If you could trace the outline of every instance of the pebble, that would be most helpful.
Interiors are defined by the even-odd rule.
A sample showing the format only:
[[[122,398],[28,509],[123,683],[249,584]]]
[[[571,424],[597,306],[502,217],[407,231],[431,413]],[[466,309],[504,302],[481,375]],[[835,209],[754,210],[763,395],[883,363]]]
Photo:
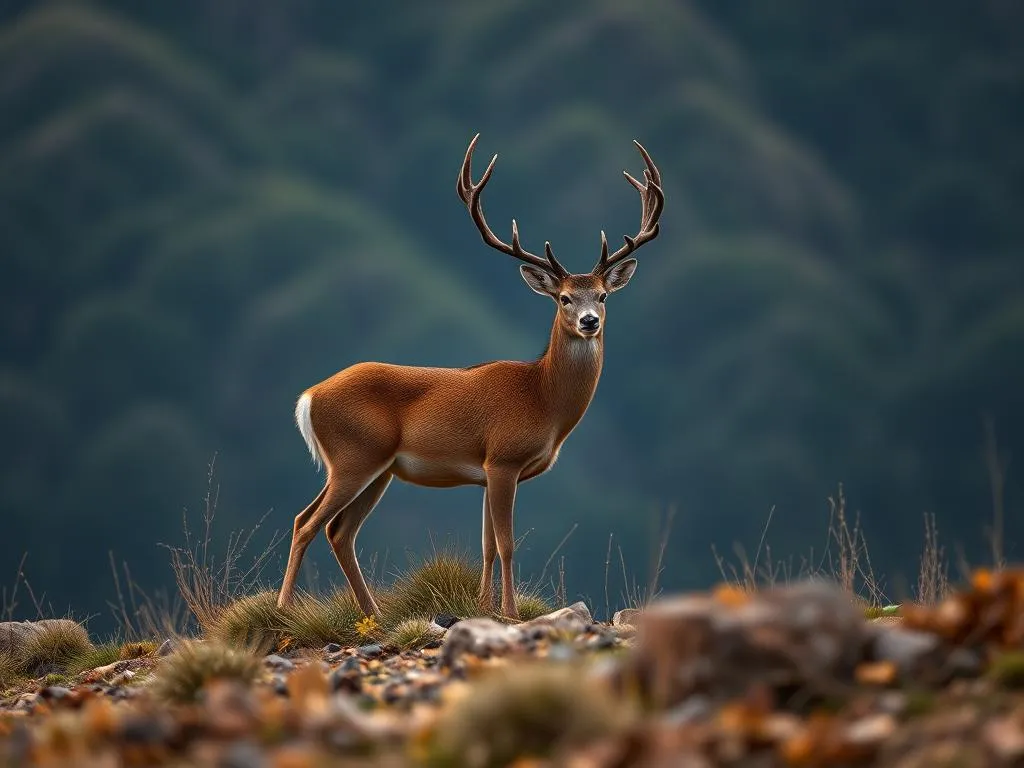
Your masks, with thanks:
[[[295,664],[291,661],[277,654],[272,654],[265,657],[264,662],[266,665],[277,671],[289,671],[295,669]]]
[[[263,768],[270,764],[264,752],[253,742],[249,740],[240,740],[230,745],[225,751],[219,762],[220,768]]]
[[[40,691],[40,697],[48,701],[58,701],[65,698],[71,694],[71,690],[65,687],[59,686],[48,686]]]
[[[383,651],[382,646],[378,644],[371,644],[367,645],[361,646],[356,650],[358,655],[363,658],[375,658],[381,655]]]
[[[433,618],[433,623],[434,623],[447,630],[460,621],[458,617],[446,614],[440,614]]]
[[[324,646],[321,652],[326,655],[335,654],[342,650],[342,648],[338,643],[331,642]]]

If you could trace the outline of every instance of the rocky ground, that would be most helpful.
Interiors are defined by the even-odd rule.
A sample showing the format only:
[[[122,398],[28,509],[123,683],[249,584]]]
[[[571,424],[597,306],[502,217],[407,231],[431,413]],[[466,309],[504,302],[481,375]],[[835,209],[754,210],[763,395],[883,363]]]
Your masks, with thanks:
[[[288,648],[263,657],[202,641],[172,640],[56,683],[44,676],[8,691],[0,706],[0,764],[103,766],[132,765],[289,766],[560,766],[595,768],[655,766],[1007,766],[1024,764],[1024,572],[978,573],[970,586],[934,607],[904,606],[899,618],[870,620],[849,596],[825,583],[809,582],[751,594],[728,586],[707,594],[666,597],[642,612],[620,612],[613,625],[596,624],[582,602],[514,627],[489,620],[436,616],[426,647],[401,652],[372,642],[358,647]],[[9,652],[32,631],[25,625],[0,624],[0,653]]]

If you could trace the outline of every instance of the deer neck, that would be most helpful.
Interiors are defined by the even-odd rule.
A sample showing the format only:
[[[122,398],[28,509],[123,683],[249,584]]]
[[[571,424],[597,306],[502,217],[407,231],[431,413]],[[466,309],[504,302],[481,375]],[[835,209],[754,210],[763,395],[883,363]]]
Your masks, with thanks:
[[[546,353],[538,361],[541,373],[541,391],[546,406],[551,409],[555,422],[563,436],[573,429],[585,412],[595,393],[603,363],[603,332],[596,337],[585,339],[566,331],[556,316]]]

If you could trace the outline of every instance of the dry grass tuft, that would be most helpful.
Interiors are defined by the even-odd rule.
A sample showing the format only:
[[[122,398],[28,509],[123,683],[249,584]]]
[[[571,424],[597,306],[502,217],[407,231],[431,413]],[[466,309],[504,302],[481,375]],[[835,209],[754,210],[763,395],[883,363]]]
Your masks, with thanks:
[[[90,653],[94,648],[85,629],[79,623],[69,620],[40,621],[41,629],[12,652],[13,661],[18,671],[24,676],[37,677],[56,672],[63,672],[77,659]]]
[[[384,625],[390,628],[409,618],[431,618],[440,614],[447,614],[463,618],[483,615],[478,603],[479,582],[481,567],[464,554],[449,550],[436,553],[418,566],[401,575],[391,587],[381,596],[380,603]]]
[[[283,634],[286,621],[284,612],[276,607],[276,594],[269,592],[261,592],[256,594],[238,598],[222,607],[215,619],[210,620],[206,629],[206,637],[217,642],[234,647],[255,647],[267,649],[275,646]]]
[[[157,642],[148,641],[136,641],[123,644],[120,648],[118,654],[120,660],[127,660],[140,658],[152,655],[158,648]]]
[[[284,633],[298,645],[304,647],[317,647],[333,641],[343,646],[358,644],[362,639],[356,625],[364,617],[351,592],[346,589],[339,589],[326,597],[304,594],[299,595],[288,609],[280,615],[281,626]]]
[[[437,721],[427,743],[427,765],[440,768],[465,765],[469,755],[476,766],[504,766],[514,764],[521,758],[556,757],[562,750],[619,732],[630,724],[631,712],[601,685],[587,678],[582,670],[563,665],[532,664],[498,672],[480,681],[469,692],[446,709]]]
[[[403,651],[408,650],[420,649],[438,637],[437,631],[432,628],[431,620],[420,618],[414,618],[402,621],[387,633],[384,640],[385,644]]]
[[[260,660],[253,654],[214,642],[187,641],[158,665],[149,684],[151,692],[159,700],[175,703],[187,703],[196,701],[201,690],[213,680],[236,680],[248,685],[256,680],[260,670]]]
[[[516,595],[516,603],[521,621],[527,621],[549,613],[554,610],[550,603],[549,603],[537,593],[521,593]]]
[[[7,652],[0,654],[0,694],[5,695],[4,692],[20,684],[24,680],[24,676],[20,671],[13,656]]]

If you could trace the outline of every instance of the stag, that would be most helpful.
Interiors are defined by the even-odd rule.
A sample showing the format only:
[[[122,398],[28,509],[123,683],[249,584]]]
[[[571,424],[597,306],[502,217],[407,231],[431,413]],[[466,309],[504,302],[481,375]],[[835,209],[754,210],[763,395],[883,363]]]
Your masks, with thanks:
[[[664,200],[660,173],[644,147],[635,142],[646,165],[643,183],[624,171],[625,178],[638,190],[643,204],[639,232],[611,254],[602,230],[600,259],[589,273],[569,274],[545,242],[543,258],[523,249],[516,221],[512,221],[510,244],[500,239],[486,223],[480,197],[498,160],[495,154],[477,183],[472,180],[471,161],[480,134],[470,141],[457,181],[457,191],[486,244],[520,261],[521,276],[532,290],[553,300],[557,308],[547,348],[539,359],[527,362],[502,360],[467,368],[414,367],[374,362],[356,363],[304,391],[298,400],[294,418],[315,463],[326,465],[326,483],[318,495],[295,519],[288,562],[277,604],[283,607],[291,602],[300,565],[308,546],[322,528],[365,616],[379,616],[378,607],[366,584],[356,556],[355,543],[359,529],[380,500],[394,477],[420,486],[447,487],[470,484],[483,486],[481,609],[494,610],[493,567],[497,555],[501,569],[501,615],[518,620],[513,577],[513,509],[518,484],[542,474],[554,464],[564,441],[581,419],[594,396],[603,365],[606,297],[627,285],[638,264],[631,254],[658,235]]]

